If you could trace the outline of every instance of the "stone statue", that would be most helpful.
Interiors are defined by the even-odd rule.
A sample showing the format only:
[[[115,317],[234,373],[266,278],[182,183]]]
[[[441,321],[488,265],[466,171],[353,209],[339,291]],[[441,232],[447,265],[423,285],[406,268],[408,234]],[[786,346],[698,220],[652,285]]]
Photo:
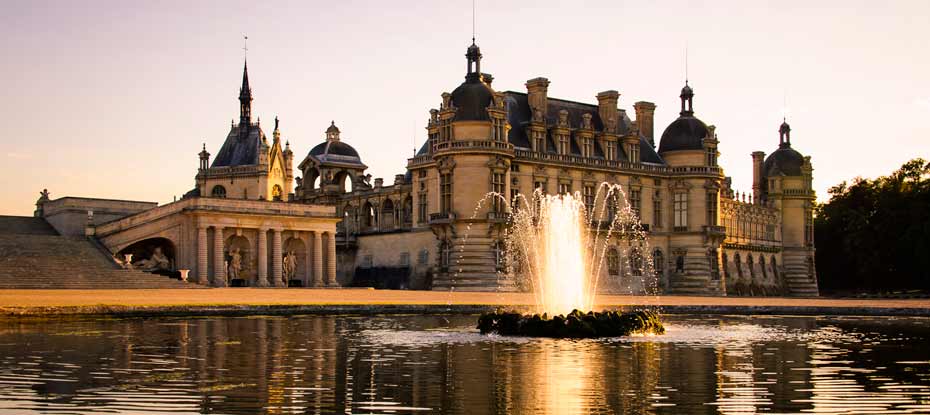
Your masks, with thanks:
[[[296,276],[297,266],[297,259],[296,254],[292,251],[288,251],[285,255],[283,259],[283,279],[285,283],[292,279]]]
[[[569,115],[568,111],[563,109],[559,111],[559,115],[558,126],[561,127],[569,127],[568,116]]]
[[[145,271],[171,270],[170,261],[162,251],[161,247],[155,247],[155,248],[150,258],[141,260],[132,265],[136,268]]]
[[[535,122],[545,122],[544,115],[541,109],[537,108],[533,108],[533,112],[532,119]]]
[[[582,118],[582,123],[581,128],[586,129],[591,129],[593,128],[592,123],[592,115],[589,113],[585,113]]]
[[[40,197],[39,200],[41,201],[45,201],[49,200],[49,193],[47,189],[43,189],[40,193]]]
[[[230,280],[239,279],[239,275],[242,268],[242,257],[239,248],[234,248],[230,250],[228,266],[227,275]]]

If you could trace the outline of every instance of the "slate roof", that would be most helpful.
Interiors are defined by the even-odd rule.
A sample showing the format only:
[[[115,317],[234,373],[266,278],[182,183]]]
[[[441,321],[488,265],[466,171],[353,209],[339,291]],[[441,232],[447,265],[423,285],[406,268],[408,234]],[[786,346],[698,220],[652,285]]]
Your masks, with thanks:
[[[707,127],[704,122],[690,114],[684,114],[672,122],[664,131],[660,139],[659,150],[660,153],[669,151],[688,150],[699,150],[703,149],[703,140],[707,134]]]
[[[258,124],[245,125],[241,123],[232,127],[223,145],[214,159],[211,167],[221,167],[251,165],[257,165],[262,144],[265,140],[265,136]]]

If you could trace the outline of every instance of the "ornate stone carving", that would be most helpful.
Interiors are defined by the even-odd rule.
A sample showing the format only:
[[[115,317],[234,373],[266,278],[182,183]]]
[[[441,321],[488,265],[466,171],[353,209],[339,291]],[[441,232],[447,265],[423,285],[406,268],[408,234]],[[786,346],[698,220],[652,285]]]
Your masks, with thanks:
[[[558,120],[558,127],[567,128],[569,128],[568,113],[569,115],[568,111],[563,109],[559,111]]]
[[[533,108],[532,113],[532,121],[535,122],[540,123],[544,123],[545,121],[545,116],[540,108]]]
[[[283,279],[286,284],[290,280],[295,278],[297,271],[297,258],[296,254],[292,251],[288,251],[284,256],[283,261]]]
[[[593,129],[592,118],[592,117],[591,113],[585,113],[582,117],[581,128],[584,129],[589,129],[587,130]]]
[[[229,280],[239,279],[242,268],[242,256],[239,248],[234,248],[230,250],[229,259],[227,267],[227,276]]]
[[[162,251],[161,247],[155,247],[150,258],[141,260],[133,264],[133,267],[145,271],[170,270],[171,266],[168,258]]]

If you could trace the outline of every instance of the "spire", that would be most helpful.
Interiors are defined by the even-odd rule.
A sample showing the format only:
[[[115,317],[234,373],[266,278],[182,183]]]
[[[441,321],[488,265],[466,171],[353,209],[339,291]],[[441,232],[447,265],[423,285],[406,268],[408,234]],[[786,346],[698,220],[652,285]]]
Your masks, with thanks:
[[[786,121],[786,117],[783,117],[783,122],[779,129],[780,141],[779,148],[786,147],[790,147],[790,133],[791,129],[789,124]]]
[[[251,103],[253,99],[248,77],[247,66],[247,59],[244,65],[242,83],[239,94],[240,108],[240,124],[247,126],[251,124]]]
[[[681,109],[680,116],[693,116],[693,102],[692,102],[694,94],[692,88],[689,86],[687,78],[686,83],[682,89],[680,94],[681,104]]]

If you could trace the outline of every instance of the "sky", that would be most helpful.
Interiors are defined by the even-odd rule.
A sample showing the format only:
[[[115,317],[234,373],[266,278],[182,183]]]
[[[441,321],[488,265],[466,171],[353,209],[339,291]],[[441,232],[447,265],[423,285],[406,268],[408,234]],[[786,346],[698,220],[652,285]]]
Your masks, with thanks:
[[[201,145],[216,155],[237,113],[243,57],[243,34],[248,36],[249,75],[254,96],[253,111],[269,136],[278,115],[283,138],[289,141],[299,164],[334,119],[345,141],[358,149],[371,174],[391,182],[425,138],[429,109],[440,106],[442,92],[451,91],[464,80],[466,50],[472,36],[472,4],[470,0],[418,1],[79,1],[0,0],[0,83],[0,112],[4,127],[0,135],[0,215],[30,215],[41,190],[47,187],[52,197],[77,196],[167,202],[193,188]],[[524,81],[541,75],[550,79],[549,96],[595,104],[598,91],[619,90],[620,104],[632,117],[634,101],[656,102],[656,136],[678,116],[679,94],[685,78],[685,52],[696,117],[717,126],[721,164],[739,192],[751,190],[751,151],[774,151],[783,114],[792,126],[792,146],[813,159],[815,188],[821,201],[828,199],[827,189],[847,179],[888,174],[913,157],[930,158],[930,25],[930,1],[611,1],[477,0],[476,28],[484,72],[494,74],[494,89],[525,91]]]

